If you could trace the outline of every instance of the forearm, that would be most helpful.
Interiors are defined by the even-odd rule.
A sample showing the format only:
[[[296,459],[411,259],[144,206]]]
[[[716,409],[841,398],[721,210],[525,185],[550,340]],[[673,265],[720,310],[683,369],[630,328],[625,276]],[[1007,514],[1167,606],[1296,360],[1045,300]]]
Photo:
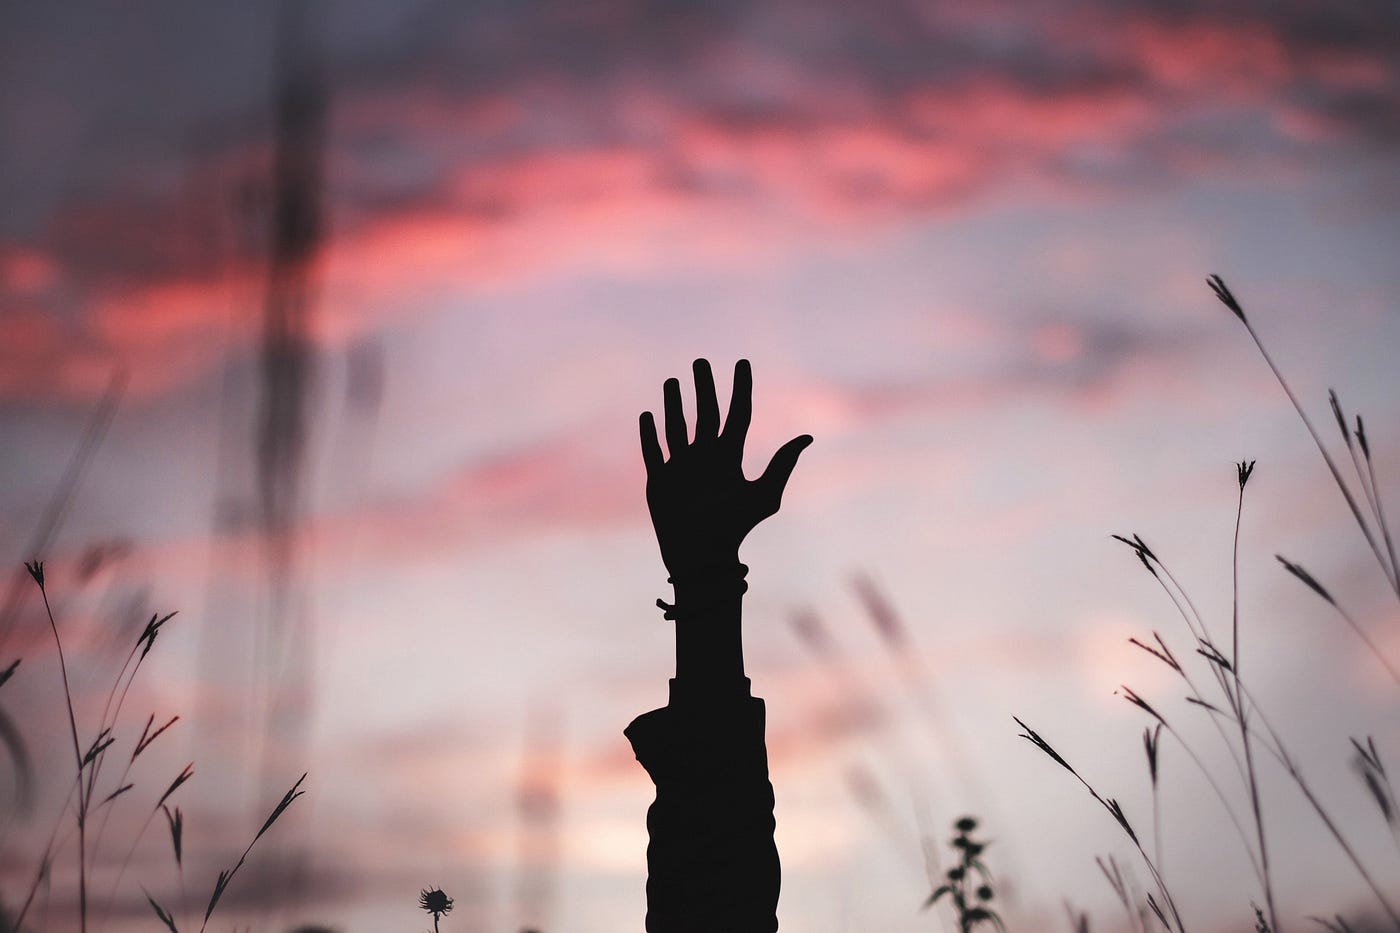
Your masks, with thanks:
[[[681,689],[707,693],[726,693],[745,684],[742,638],[742,599],[747,586],[744,578],[748,568],[734,559],[710,564],[703,571],[672,578],[676,603],[668,609],[668,616],[674,619],[676,639],[676,680]]]
[[[663,455],[652,412],[639,417],[640,442],[647,473],[646,497],[661,554],[674,586],[674,605],[657,600],[675,626],[676,668],[667,705],[638,717],[625,732],[656,786],[656,799],[648,813],[648,932],[659,933],[773,933],[781,872],[774,842],[773,793],[768,777],[764,701],[751,696],[742,651],[742,606],[746,570],[736,556],[745,537],[760,522],[778,511],[788,478],[811,436],[795,437],[776,451],[762,475],[751,481],[742,473],[743,451],[751,415],[752,378],[748,361],[736,363],[730,409],[721,432],[713,375],[707,360],[695,360],[696,410],[694,438],[690,438],[682,406],[679,381],[668,378],[663,387],[667,457]]]

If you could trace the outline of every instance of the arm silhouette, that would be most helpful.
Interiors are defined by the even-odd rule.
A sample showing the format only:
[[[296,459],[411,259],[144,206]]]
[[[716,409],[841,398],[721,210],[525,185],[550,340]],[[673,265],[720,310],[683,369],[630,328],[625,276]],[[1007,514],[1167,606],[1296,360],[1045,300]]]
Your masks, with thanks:
[[[752,375],[746,359],[736,364],[729,412],[721,431],[717,398],[709,362],[695,360],[696,422],[692,440],[683,414],[679,381],[669,378],[663,388],[667,458],[662,452],[652,413],[640,417],[641,448],[647,471],[647,500],[658,543],[674,589],[674,605],[657,600],[676,627],[676,669],[667,706],[638,717],[626,730],[635,752],[657,787],[656,800],[648,812],[648,932],[653,933],[770,933],[775,929],[780,866],[773,840],[773,794],[767,771],[763,700],[751,696],[743,665],[741,626],[746,567],[739,562],[738,547],[755,526],[778,511],[786,484],[800,455],[813,438],[803,434],[780,447],[758,479],[746,480],[741,463],[751,412]]]
[[[639,419],[643,458],[647,469],[646,498],[660,549],[675,591],[675,607],[663,605],[677,624],[677,679],[699,689],[725,686],[743,679],[740,607],[746,569],[737,558],[740,544],[755,526],[778,511],[785,486],[800,455],[813,439],[803,434],[780,447],[758,480],[745,479],[742,469],[743,450],[751,417],[752,373],[747,359],[736,363],[730,407],[722,432],[713,375],[708,361],[699,358],[693,365],[696,394],[696,417],[693,441],[688,436],[678,379],[668,379],[663,386],[665,430],[669,459],[663,457],[652,412],[644,412]]]

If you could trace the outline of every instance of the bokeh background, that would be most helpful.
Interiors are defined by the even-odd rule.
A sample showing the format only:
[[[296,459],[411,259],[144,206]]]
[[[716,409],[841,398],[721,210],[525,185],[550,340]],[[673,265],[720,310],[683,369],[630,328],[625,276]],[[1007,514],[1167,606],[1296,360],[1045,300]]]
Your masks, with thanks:
[[[1066,899],[1101,931],[1127,927],[1094,855],[1136,864],[1115,824],[1071,778],[1017,735],[1023,717],[1153,838],[1141,713],[1114,693],[1125,682],[1159,706],[1216,773],[1231,777],[1220,741],[1162,666],[1126,642],[1156,630],[1185,657],[1192,645],[1169,600],[1111,533],[1140,532],[1183,582],[1216,633],[1229,631],[1236,459],[1258,459],[1241,526],[1241,660],[1259,700],[1383,887],[1400,898],[1400,855],[1350,763],[1349,737],[1370,734],[1398,768],[1397,686],[1336,615],[1273,561],[1282,552],[1324,581],[1391,658],[1400,658],[1396,603],[1312,443],[1241,326],[1204,287],[1206,273],[1223,272],[1329,443],[1328,385],[1365,416],[1390,513],[1400,472],[1400,12],[1389,2],[667,0],[259,3],[17,3],[0,6],[0,546],[7,568],[0,666],[24,658],[0,696],[11,734],[0,776],[0,904],[17,911],[56,824],[62,845],[25,928],[73,930],[76,850],[63,809],[73,765],[53,636],[21,560],[43,557],[85,740],[149,613],[175,611],[126,699],[102,785],[114,781],[147,716],[182,718],[138,761],[91,866],[98,929],[152,929],[143,887],[190,922],[276,800],[306,770],[308,791],[260,842],[214,917],[258,930],[421,928],[418,890],[438,884],[458,901],[443,930],[598,932],[642,928],[648,781],[621,735],[630,718],[665,702],[673,636],[652,601],[669,594],[645,510],[635,419],[698,355],[713,360],[725,395],[734,359],[752,359],[756,384],[749,472],[792,434],[813,433],[779,514],[745,544],[747,666],[767,709],[784,878],[780,921],[793,932],[949,930],[947,917],[918,911],[931,887],[920,838],[943,852],[956,816],[980,816],[1003,915],[1014,930],[1067,928]],[[1247,930],[1260,892],[1224,811],[1180,747],[1163,740],[1161,863],[1192,930]],[[1263,768],[1282,918],[1376,915],[1375,901],[1278,767]],[[173,796],[185,818],[183,876],[154,800],[189,759],[196,776]]]

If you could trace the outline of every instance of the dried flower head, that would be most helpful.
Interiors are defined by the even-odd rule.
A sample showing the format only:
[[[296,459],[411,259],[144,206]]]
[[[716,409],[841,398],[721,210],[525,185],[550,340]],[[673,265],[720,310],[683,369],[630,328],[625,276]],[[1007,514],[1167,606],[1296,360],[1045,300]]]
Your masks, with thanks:
[[[454,904],[454,899],[446,895],[444,891],[438,888],[423,889],[420,893],[419,905],[421,909],[433,915],[435,921],[442,915],[450,913]]]

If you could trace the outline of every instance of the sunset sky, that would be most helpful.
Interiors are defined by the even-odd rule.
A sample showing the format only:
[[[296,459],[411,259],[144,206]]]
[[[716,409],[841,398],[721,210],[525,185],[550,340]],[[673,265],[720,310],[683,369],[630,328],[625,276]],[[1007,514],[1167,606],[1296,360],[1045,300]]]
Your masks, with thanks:
[[[222,5],[164,1],[129,10],[93,2],[0,5],[0,551],[26,600],[0,629],[0,668],[24,659],[0,695],[34,762],[33,807],[12,808],[16,771],[0,758],[0,905],[21,904],[71,782],[72,752],[52,631],[20,561],[43,557],[86,745],[118,669],[150,613],[178,610],[137,677],[113,734],[129,750],[148,714],[183,717],[136,766],[94,866],[110,931],[153,928],[141,885],[167,904],[183,900],[163,815],[149,823],[109,910],[111,879],[159,794],[188,759],[184,915],[193,919],[281,793],[305,770],[307,793],[256,847],[215,918],[279,932],[312,921],[348,931],[415,928],[418,890],[438,884],[459,901],[442,930],[608,933],[642,929],[649,782],[621,733],[632,717],[665,703],[673,636],[653,600],[670,596],[646,511],[636,415],[661,408],[661,382],[708,357],[726,398],[735,359],[751,359],[755,380],[750,476],[792,435],[812,433],[781,510],[745,543],[747,669],[765,702],[783,881],[780,922],[791,933],[936,930],[918,835],[978,815],[1012,930],[1066,929],[1065,898],[1110,932],[1127,922],[1093,858],[1110,854],[1148,880],[1127,839],[1075,780],[1018,735],[1018,715],[1122,807],[1154,852],[1143,714],[1114,693],[1125,683],[1159,708],[1248,812],[1222,741],[1164,666],[1126,642],[1159,631],[1181,658],[1195,649],[1170,601],[1115,534],[1141,533],[1227,643],[1238,459],[1257,460],[1240,528],[1240,667],[1259,703],[1382,887],[1400,904],[1400,853],[1350,764],[1349,737],[1370,735],[1400,774],[1400,688],[1339,615],[1278,565],[1276,552],[1307,567],[1400,667],[1400,609],[1311,439],[1244,329],[1204,283],[1221,273],[1350,477],[1326,390],[1364,417],[1387,514],[1400,516],[1400,13],[1392,3],[965,0],[568,0],[314,4],[299,34],[268,0]],[[271,540],[258,468],[270,379],[265,346],[276,88],[295,78],[324,95],[322,231],[308,275],[300,433],[280,552]],[[1180,745],[1162,740],[1161,864],[1190,930],[1245,931],[1262,894],[1224,809]],[[1276,762],[1262,778],[1280,918],[1380,916],[1378,902]],[[26,922],[69,929],[77,844],[69,839]],[[52,507],[106,396],[116,405],[62,510]],[[856,580],[869,580],[902,621],[896,634],[874,625]],[[278,865],[298,879],[290,905],[277,896]]]

